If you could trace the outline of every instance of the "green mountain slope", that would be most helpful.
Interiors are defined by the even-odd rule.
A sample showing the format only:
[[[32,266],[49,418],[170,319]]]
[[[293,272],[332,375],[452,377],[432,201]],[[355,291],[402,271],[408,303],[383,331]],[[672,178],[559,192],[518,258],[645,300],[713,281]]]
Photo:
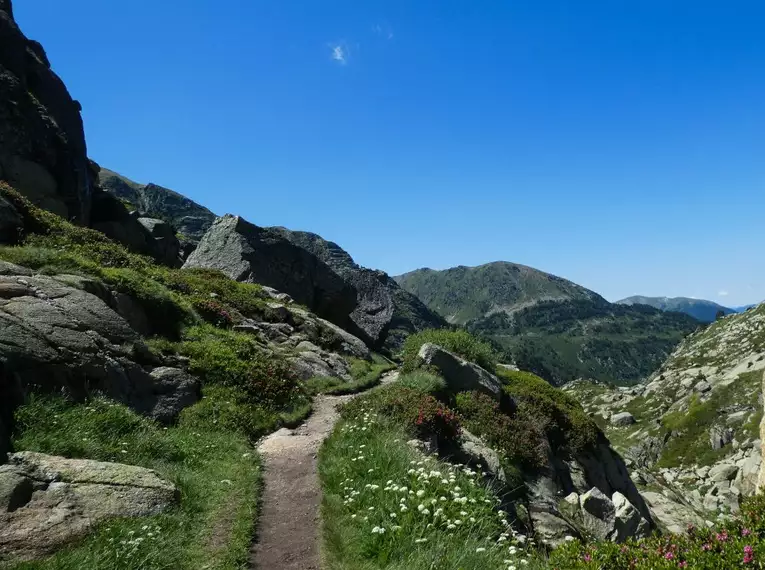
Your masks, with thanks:
[[[682,297],[649,297],[636,295],[615,302],[618,304],[631,305],[647,305],[665,311],[671,311],[682,312],[690,315],[702,322],[713,322],[716,318],[719,311],[722,311],[724,315],[735,313],[735,310],[707,300]]]
[[[574,283],[553,275],[522,265],[506,262],[494,262],[476,267],[460,266],[442,271],[419,269],[393,278],[405,289],[417,296],[427,305],[454,324],[464,324],[471,320],[502,312],[511,312],[545,301],[584,300],[603,300],[599,295]]]
[[[644,305],[622,305],[609,303],[599,295],[570,281],[524,266],[502,261],[472,268],[459,267],[443,271],[419,270],[395,278],[403,288],[420,297],[429,307],[449,320],[489,339],[522,369],[533,371],[554,384],[560,384],[579,378],[588,378],[620,384],[633,384],[652,373],[687,334],[699,327],[699,321],[684,313],[666,312]]]

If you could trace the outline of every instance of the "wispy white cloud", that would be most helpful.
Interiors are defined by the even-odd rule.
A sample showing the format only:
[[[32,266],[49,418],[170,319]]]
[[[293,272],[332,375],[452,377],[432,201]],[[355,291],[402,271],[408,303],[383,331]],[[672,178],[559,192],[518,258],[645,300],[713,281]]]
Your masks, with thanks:
[[[728,291],[724,290],[720,290],[718,293],[719,298],[720,297],[724,297],[729,295]]]
[[[389,25],[383,24],[376,24],[373,28],[373,32],[377,35],[385,39],[390,40],[394,37],[393,32]]]
[[[331,59],[337,62],[342,65],[346,65],[348,61],[348,56],[349,56],[347,47],[341,43],[331,44]]]

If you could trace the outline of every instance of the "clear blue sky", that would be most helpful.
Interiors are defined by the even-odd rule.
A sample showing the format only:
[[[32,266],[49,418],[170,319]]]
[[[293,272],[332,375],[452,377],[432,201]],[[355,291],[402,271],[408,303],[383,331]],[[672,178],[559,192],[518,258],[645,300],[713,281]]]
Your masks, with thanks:
[[[16,16],[27,36],[43,42],[54,67],[83,107],[89,153],[96,161],[138,181],[165,184],[219,213],[237,213],[256,223],[313,231],[346,247],[359,263],[395,274],[423,266],[438,268],[503,259],[523,263],[569,278],[614,300],[632,294],[697,296],[732,305],[765,299],[765,5],[762,1],[678,0],[507,1],[237,0],[15,0]]]

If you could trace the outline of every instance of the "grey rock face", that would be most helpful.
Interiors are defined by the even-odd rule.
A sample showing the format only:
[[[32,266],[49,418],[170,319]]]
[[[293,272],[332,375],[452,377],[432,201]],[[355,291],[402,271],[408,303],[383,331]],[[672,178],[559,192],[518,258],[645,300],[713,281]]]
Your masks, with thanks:
[[[137,212],[129,212],[123,203],[113,195],[97,188],[93,193],[91,213],[91,227],[103,233],[108,237],[124,245],[129,249],[135,252],[151,256],[161,263],[173,267],[179,267],[182,263],[180,256],[180,244],[172,227],[164,221],[140,216]]]
[[[694,524],[698,526],[704,525],[704,519],[699,516],[693,509],[688,506],[673,500],[660,493],[650,491],[646,491],[641,494],[649,506],[652,514],[659,523],[670,532],[678,534],[685,532],[688,524]]]
[[[367,269],[356,264],[350,255],[337,244],[326,240],[313,233],[294,231],[279,227],[268,228],[280,234],[286,239],[311,253],[334,270],[339,275],[357,292],[357,305],[349,317],[359,330],[363,331],[363,337],[371,346],[392,348],[399,346],[407,335],[428,328],[439,328],[445,325],[443,319],[425,306],[418,298],[404,290],[390,277],[383,272]]]
[[[143,358],[150,362],[145,345],[129,324],[97,296],[54,278],[43,276],[29,276],[27,269],[20,275],[0,275],[0,373],[6,380],[0,388],[0,412],[6,435],[10,430],[12,410],[23,402],[30,391],[57,392],[63,391],[77,401],[98,392],[125,404],[139,412],[163,421],[174,419],[181,407],[199,399],[199,386],[196,381],[180,372],[171,374],[167,369],[151,374],[140,363]],[[7,438],[0,446],[7,451]]]
[[[0,243],[14,243],[18,240],[19,233],[23,227],[23,221],[20,215],[14,206],[0,195]]]
[[[469,362],[433,343],[424,343],[420,349],[418,356],[425,364],[436,368],[447,383],[451,391],[455,392],[476,390],[487,394],[498,400],[502,397],[502,385],[498,378],[477,365]]]
[[[30,452],[11,454],[9,464],[0,466],[0,534],[0,559],[30,560],[42,557],[84,536],[97,524],[112,517],[132,517],[154,515],[165,510],[177,501],[178,493],[174,485],[162,479],[152,470],[134,466],[86,460],[69,459]]]
[[[734,436],[734,431],[730,428],[722,426],[713,426],[710,430],[710,444],[713,449],[717,450],[731,443]]]
[[[152,255],[156,258],[171,266],[176,267],[181,265],[180,252],[180,243],[176,236],[173,228],[167,222],[157,219],[145,217],[140,217],[136,220],[144,229],[151,238],[151,242]]]
[[[487,472],[491,473],[501,482],[506,482],[506,476],[501,466],[500,459],[497,453],[483,442],[482,440],[463,428],[460,437],[460,445],[462,453],[466,457],[463,461],[468,464],[473,465],[479,465],[485,468]]]
[[[254,225],[241,218],[228,215],[218,219],[204,236],[195,250],[189,257],[183,267],[201,267],[218,269],[231,278],[239,281],[259,283],[289,294],[295,301],[306,306],[318,315],[353,333],[353,324],[348,317],[356,307],[356,292],[344,282],[342,278],[329,267],[307,251],[293,244],[277,233]]]
[[[216,217],[214,213],[186,197],[174,191],[155,184],[143,185],[130,180],[114,172],[104,168],[100,170],[99,178],[101,187],[108,192],[131,203],[135,209],[145,213],[149,216],[169,221],[188,242],[192,250],[212,224]]]
[[[14,20],[10,0],[0,4],[0,177],[41,207],[83,224],[88,224],[92,183],[87,156],[79,103],[72,99],[60,78],[51,69],[42,45],[25,37]]]
[[[621,412],[611,415],[610,421],[612,425],[621,427],[629,425],[635,423],[635,419],[631,413],[627,412]]]
[[[615,507],[611,500],[606,496],[597,488],[593,488],[580,497],[580,502],[584,528],[588,531],[589,534],[601,540],[605,540],[614,532],[615,522]]]

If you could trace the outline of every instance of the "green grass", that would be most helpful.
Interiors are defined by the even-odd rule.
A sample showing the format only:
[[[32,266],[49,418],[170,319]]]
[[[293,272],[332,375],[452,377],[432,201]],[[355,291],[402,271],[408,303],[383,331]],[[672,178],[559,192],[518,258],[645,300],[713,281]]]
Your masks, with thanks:
[[[382,357],[375,355],[372,361],[368,361],[360,359],[348,358],[351,362],[350,371],[352,377],[350,381],[335,377],[314,377],[305,382],[308,393],[315,394],[341,395],[358,393],[369,389],[379,384],[381,378],[384,373],[394,368],[394,365]]]
[[[445,395],[447,391],[447,385],[444,379],[437,375],[421,370],[405,373],[400,375],[397,381],[397,385],[402,387],[407,388],[438,397]]]
[[[327,570],[371,570],[381,568],[389,570],[474,569],[507,569],[510,563],[520,565],[521,558],[530,561],[524,568],[535,569],[545,567],[519,548],[512,554],[509,547],[514,541],[512,531],[502,513],[496,511],[498,500],[477,474],[421,455],[405,443],[409,436],[398,424],[384,418],[361,414],[342,421],[321,449],[319,459],[320,476],[323,489],[322,520],[323,552]]]
[[[160,265],[151,258],[131,252],[125,247],[94,230],[76,226],[57,216],[33,205],[16,191],[0,182],[0,194],[13,203],[24,219],[25,231],[14,246],[0,246],[0,259],[24,266],[45,274],[71,273],[91,277],[101,281],[118,291],[131,296],[141,305],[149,318],[153,334],[177,338],[185,327],[196,322],[201,318],[217,325],[227,325],[238,321],[245,317],[260,317],[268,312],[267,297],[259,285],[236,282],[218,271],[206,269],[175,269]]]
[[[227,429],[214,411],[234,407],[225,391],[207,390],[202,401],[183,412],[178,425],[164,428],[118,404],[100,398],[75,406],[59,398],[36,398],[17,411],[18,431],[15,440],[15,448],[66,456],[134,464],[154,469],[179,487],[181,498],[179,505],[160,515],[135,519],[117,519],[103,523],[88,538],[44,560],[10,565],[13,570],[126,570],[209,569],[232,570],[245,567],[254,530],[261,474],[259,461],[245,434]]]
[[[404,343],[402,351],[403,364],[402,368],[406,372],[412,372],[420,366],[418,353],[422,345],[426,343],[433,343],[489,370],[493,370],[497,363],[497,356],[492,347],[464,330],[429,329],[409,336]]]
[[[676,467],[687,464],[710,465],[728,453],[729,449],[723,448],[715,451],[711,448],[709,440],[709,429],[717,423],[725,424],[725,418],[720,416],[720,410],[732,404],[744,402],[751,402],[754,409],[754,419],[739,426],[734,426],[736,440],[741,441],[747,438],[754,439],[758,438],[759,421],[762,417],[761,406],[757,405],[757,395],[761,389],[762,371],[742,373],[736,381],[726,386],[715,389],[709,399],[703,402],[696,396],[692,397],[687,410],[666,413],[662,419],[663,428],[676,434],[670,439],[657,464],[658,467]]]

